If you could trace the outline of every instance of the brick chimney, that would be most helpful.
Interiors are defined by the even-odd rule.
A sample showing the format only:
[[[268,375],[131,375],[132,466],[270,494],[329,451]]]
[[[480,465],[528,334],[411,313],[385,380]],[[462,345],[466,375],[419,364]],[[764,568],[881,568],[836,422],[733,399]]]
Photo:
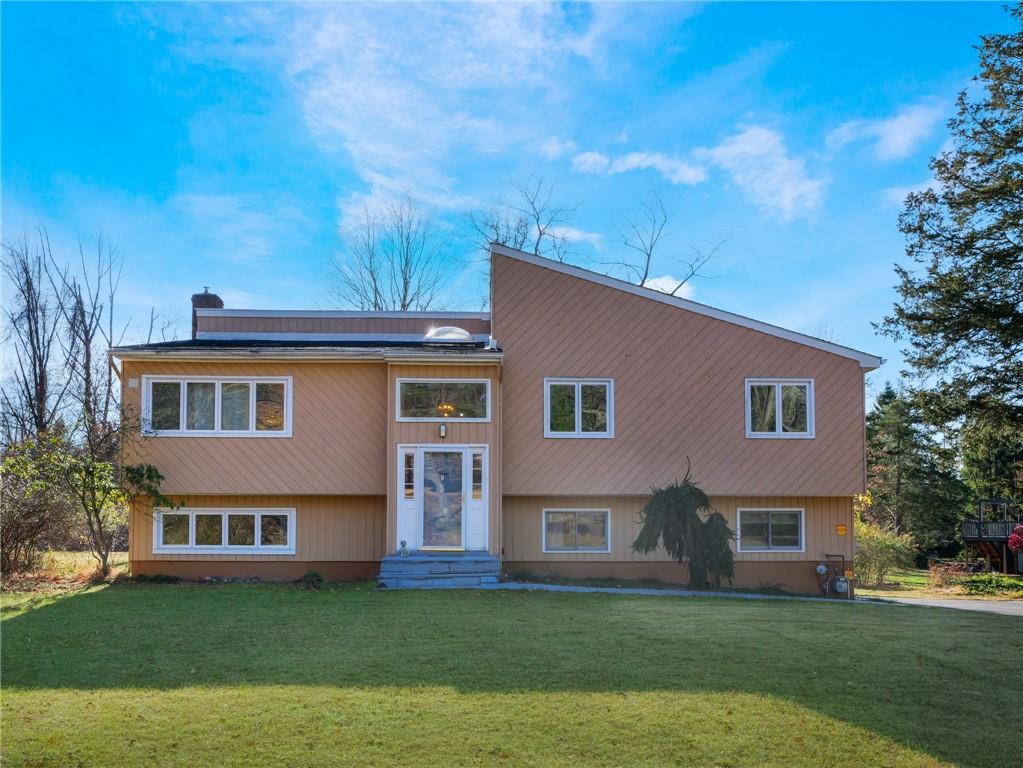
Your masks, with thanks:
[[[209,287],[205,286],[203,292],[191,295],[192,313],[192,339],[195,340],[197,333],[197,315],[196,310],[200,308],[205,308],[220,309],[224,307],[222,299],[217,295],[209,292]]]

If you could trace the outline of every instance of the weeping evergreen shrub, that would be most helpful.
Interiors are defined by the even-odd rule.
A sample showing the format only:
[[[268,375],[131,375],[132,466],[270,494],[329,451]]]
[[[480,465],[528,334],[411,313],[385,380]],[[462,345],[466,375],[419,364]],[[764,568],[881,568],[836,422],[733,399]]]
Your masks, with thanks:
[[[734,537],[734,533],[728,526],[726,518],[717,511],[712,511],[702,525],[700,536],[704,557],[706,573],[715,589],[720,587],[722,578],[726,578],[730,584],[734,578],[734,557],[730,544]]]
[[[672,559],[680,563],[689,561],[689,587],[703,589],[708,586],[708,576],[714,587],[719,587],[723,577],[731,582],[734,577],[734,559],[730,544],[734,535],[723,516],[714,510],[706,493],[693,482],[688,468],[685,477],[662,488],[652,487],[652,497],[640,512],[641,531],[632,545],[634,551],[647,554],[661,546]]]

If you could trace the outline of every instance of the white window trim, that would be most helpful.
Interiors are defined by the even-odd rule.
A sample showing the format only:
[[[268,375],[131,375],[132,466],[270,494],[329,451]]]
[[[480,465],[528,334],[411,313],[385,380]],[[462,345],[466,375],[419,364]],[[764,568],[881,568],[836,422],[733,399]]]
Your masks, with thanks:
[[[395,379],[395,421],[402,422],[439,423],[444,422],[473,423],[483,423],[490,422],[492,418],[491,380],[487,378],[434,378],[407,377]],[[433,383],[462,384],[466,383],[477,384],[482,383],[486,385],[486,416],[469,418],[451,417],[405,417],[401,415],[401,383]]]
[[[591,439],[609,439],[614,437],[614,379],[607,378],[545,377],[543,381],[544,391],[544,438]],[[607,429],[603,432],[581,432],[581,385],[604,385],[607,389]],[[576,430],[571,432],[551,431],[550,426],[550,386],[559,384],[572,384],[576,385],[575,407],[576,411],[575,416]]]
[[[160,437],[292,438],[293,384],[291,376],[241,376],[143,375],[142,380],[142,422],[145,435]],[[214,422],[214,430],[152,430],[152,384],[165,383],[180,383],[180,425],[184,425],[187,418],[187,386],[188,382],[216,383]],[[284,384],[285,394],[284,411],[285,427],[282,431],[255,430],[256,385],[262,383],[273,383]],[[249,409],[249,423],[251,428],[245,431],[220,429],[221,407],[221,383],[249,383],[251,387]]]
[[[811,378],[746,378],[744,383],[745,423],[746,438],[753,439],[815,439],[815,380]],[[807,432],[797,433],[782,431],[781,393],[781,385],[803,385],[807,386]],[[776,431],[772,432],[753,432],[752,427],[751,387],[755,385],[775,385]]]
[[[543,508],[541,512],[542,552],[546,554],[610,554],[612,550],[612,539],[611,510],[607,508],[599,508],[587,507],[585,508]],[[576,549],[549,549],[547,543],[547,534],[546,517],[548,512],[587,512],[591,513],[598,512],[603,512],[606,517],[607,544],[605,549],[592,549],[588,548]]]
[[[410,548],[426,551],[452,549],[444,547],[423,547],[423,508],[424,498],[422,492],[424,453],[432,451],[453,452],[462,452],[464,456],[463,497],[465,505],[463,509],[462,548],[466,551],[486,550],[489,545],[490,475],[489,444],[477,444],[415,443],[397,445],[399,467],[403,465],[403,455],[410,453],[414,455],[415,494],[413,498],[404,498],[404,472],[399,473],[397,489],[397,519],[395,547],[400,547],[400,542],[404,539]],[[482,498],[478,500],[471,499],[471,455],[478,452],[483,454],[483,479]],[[473,506],[484,511],[479,521],[483,546],[476,549],[470,548],[467,533]],[[411,524],[408,516],[412,517]]]
[[[295,555],[296,548],[295,508],[230,508],[226,507],[204,508],[167,509],[162,508],[154,510],[153,538],[153,552],[167,554],[222,554],[245,555]],[[227,517],[232,514],[256,515],[255,545],[226,545],[227,529]],[[223,517],[222,530],[222,546],[195,546],[195,518],[196,514],[219,514]],[[164,514],[184,514],[189,516],[189,545],[162,545],[162,519]],[[286,515],[288,519],[288,544],[284,546],[261,545],[259,542],[261,534],[261,519],[262,515]]]
[[[805,524],[805,508],[778,508],[750,507],[750,508],[737,508],[736,529],[737,552],[748,553],[800,553],[805,552],[806,535]],[[800,516],[799,521],[799,536],[800,542],[798,548],[784,547],[765,547],[747,548],[742,546],[742,525],[741,520],[743,512],[765,512],[769,513],[784,512],[798,512]],[[770,531],[770,518],[768,524],[768,531]]]

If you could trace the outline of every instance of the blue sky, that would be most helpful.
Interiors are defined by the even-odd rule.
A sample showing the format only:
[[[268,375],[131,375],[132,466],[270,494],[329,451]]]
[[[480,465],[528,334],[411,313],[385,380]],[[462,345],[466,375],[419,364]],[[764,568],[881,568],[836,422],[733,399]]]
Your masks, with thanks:
[[[944,146],[955,97],[974,73],[979,35],[1011,29],[1010,18],[997,3],[613,5],[243,5],[13,4],[2,5],[2,226],[5,239],[45,225],[60,254],[101,229],[125,254],[121,309],[137,328],[152,306],[175,316],[186,333],[188,294],[208,284],[235,307],[330,307],[327,279],[345,221],[391,197],[410,195],[432,208],[447,237],[451,270],[444,308],[479,309],[484,286],[464,224],[468,212],[511,197],[511,184],[539,174],[553,184],[556,201],[577,208],[569,229],[574,263],[592,267],[621,257],[617,228],[656,187],[672,213],[656,273],[678,273],[675,255],[726,240],[709,278],[693,283],[691,298],[798,330],[825,331],[836,341],[890,358],[874,382],[896,376],[901,362],[894,343],[875,335],[870,323],[883,317],[894,299],[892,263],[904,254],[896,219],[904,192],[929,183],[928,158]]]

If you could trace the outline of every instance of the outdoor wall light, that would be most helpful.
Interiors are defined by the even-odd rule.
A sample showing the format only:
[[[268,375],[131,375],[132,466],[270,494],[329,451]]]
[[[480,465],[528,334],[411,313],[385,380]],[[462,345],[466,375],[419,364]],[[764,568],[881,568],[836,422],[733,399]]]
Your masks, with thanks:
[[[447,434],[447,424],[439,424],[439,434],[440,438],[446,438]]]

